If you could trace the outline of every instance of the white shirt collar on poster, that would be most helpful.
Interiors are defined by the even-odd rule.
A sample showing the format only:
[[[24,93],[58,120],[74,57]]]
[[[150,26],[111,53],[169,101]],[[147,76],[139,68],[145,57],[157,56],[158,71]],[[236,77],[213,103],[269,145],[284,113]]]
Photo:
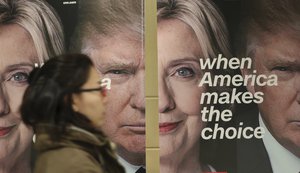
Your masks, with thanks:
[[[124,168],[126,173],[135,173],[141,166],[141,165],[139,166],[133,165],[129,163],[121,157],[118,155],[117,154],[117,158],[119,162]]]
[[[267,128],[266,127],[261,117],[261,115],[259,115],[259,125],[265,129],[265,134],[263,138],[263,142],[265,147],[266,147],[267,152],[270,159],[271,164],[273,171],[273,173],[299,173],[300,169],[300,159],[290,152],[279,143],[277,141],[271,134]]]

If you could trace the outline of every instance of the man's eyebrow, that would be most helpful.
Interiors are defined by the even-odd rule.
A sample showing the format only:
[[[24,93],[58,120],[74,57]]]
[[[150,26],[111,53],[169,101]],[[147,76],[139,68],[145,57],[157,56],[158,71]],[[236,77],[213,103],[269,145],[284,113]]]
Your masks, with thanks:
[[[297,61],[297,60],[292,58],[289,56],[283,56],[285,57],[281,56],[275,56],[274,59],[273,59],[269,61],[267,61],[269,64],[274,65],[279,64],[292,65],[298,62]]]
[[[101,69],[106,69],[121,68],[131,68],[137,66],[134,62],[127,63],[123,62],[111,61],[113,62],[100,63],[96,65]]]

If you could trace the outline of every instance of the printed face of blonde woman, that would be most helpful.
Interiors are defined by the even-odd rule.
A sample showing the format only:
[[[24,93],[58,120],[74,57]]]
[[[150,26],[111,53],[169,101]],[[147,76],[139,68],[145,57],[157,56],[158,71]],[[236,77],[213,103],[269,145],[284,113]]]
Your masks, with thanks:
[[[103,122],[104,115],[103,96],[101,90],[96,90],[92,91],[82,92],[73,95],[73,108],[87,117],[92,123],[95,127],[100,128]],[[90,70],[90,71],[88,79],[85,84],[80,88],[83,89],[96,89],[100,88],[100,79],[98,74],[95,68],[93,66]]]
[[[194,32],[187,24],[175,19],[171,19],[167,20],[161,20],[158,24],[158,58],[159,80],[159,130],[160,134],[159,138],[161,159],[176,156],[184,157],[185,154],[197,151],[201,131],[204,126],[200,116],[201,105],[199,103],[201,93],[204,92],[204,88],[198,86],[199,80],[201,77],[201,70],[199,64],[199,59],[202,55],[201,48]]]
[[[0,75],[1,73],[0,101],[0,163],[14,164],[15,160],[23,158],[25,153],[29,154],[29,151],[33,134],[33,130],[22,122],[19,110],[19,107],[21,103],[23,94],[27,86],[27,79],[30,72],[33,68],[33,64],[37,61],[37,54],[32,40],[26,30],[19,26],[11,24],[13,25],[4,25],[0,26]]]

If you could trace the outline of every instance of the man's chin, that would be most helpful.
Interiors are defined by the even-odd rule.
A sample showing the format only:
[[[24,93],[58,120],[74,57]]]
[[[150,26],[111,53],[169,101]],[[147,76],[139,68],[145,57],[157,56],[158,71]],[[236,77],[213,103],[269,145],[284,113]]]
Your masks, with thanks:
[[[300,138],[298,137],[296,138],[294,138],[294,142],[292,150],[293,150],[292,153],[298,157],[300,160]]]
[[[145,142],[146,138],[144,134],[132,134],[128,135],[124,135],[117,137],[119,138],[114,138],[113,141],[114,142],[117,144],[118,150],[121,150],[122,152],[131,153],[145,153]]]
[[[123,158],[125,160],[130,163],[134,165],[144,165],[145,163],[145,140],[144,142],[138,141],[134,142],[136,143],[132,143],[129,145],[123,146],[117,145],[117,154]]]
[[[284,135],[280,137],[276,137],[278,138],[276,139],[281,145],[292,153],[300,159],[300,136],[299,138],[300,133],[299,130],[297,130],[293,129],[293,130],[288,131],[287,135]]]
[[[297,145],[295,145],[292,147],[286,148],[297,157],[300,159],[300,147],[298,143]]]

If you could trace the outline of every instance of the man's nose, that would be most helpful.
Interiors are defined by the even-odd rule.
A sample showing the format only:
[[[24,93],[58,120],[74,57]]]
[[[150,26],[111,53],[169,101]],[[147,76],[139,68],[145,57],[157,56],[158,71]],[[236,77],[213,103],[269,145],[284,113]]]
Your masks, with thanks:
[[[297,94],[297,98],[296,98],[298,103],[300,104],[300,72],[299,72],[295,75],[297,75],[295,79],[295,86]]]
[[[10,108],[9,107],[7,95],[4,89],[4,87],[2,83],[0,86],[1,86],[0,91],[0,116],[2,116],[6,115],[10,112]]]
[[[159,113],[164,113],[173,110],[175,107],[175,103],[173,99],[172,89],[169,87],[168,86],[168,81],[164,80],[166,79],[161,78],[159,81],[158,87],[159,89]]]
[[[135,109],[137,109],[141,111],[145,112],[145,94],[144,79],[145,77],[144,72],[140,72],[136,74],[135,78],[132,79],[131,85],[129,89],[129,90],[131,93],[130,105]]]

